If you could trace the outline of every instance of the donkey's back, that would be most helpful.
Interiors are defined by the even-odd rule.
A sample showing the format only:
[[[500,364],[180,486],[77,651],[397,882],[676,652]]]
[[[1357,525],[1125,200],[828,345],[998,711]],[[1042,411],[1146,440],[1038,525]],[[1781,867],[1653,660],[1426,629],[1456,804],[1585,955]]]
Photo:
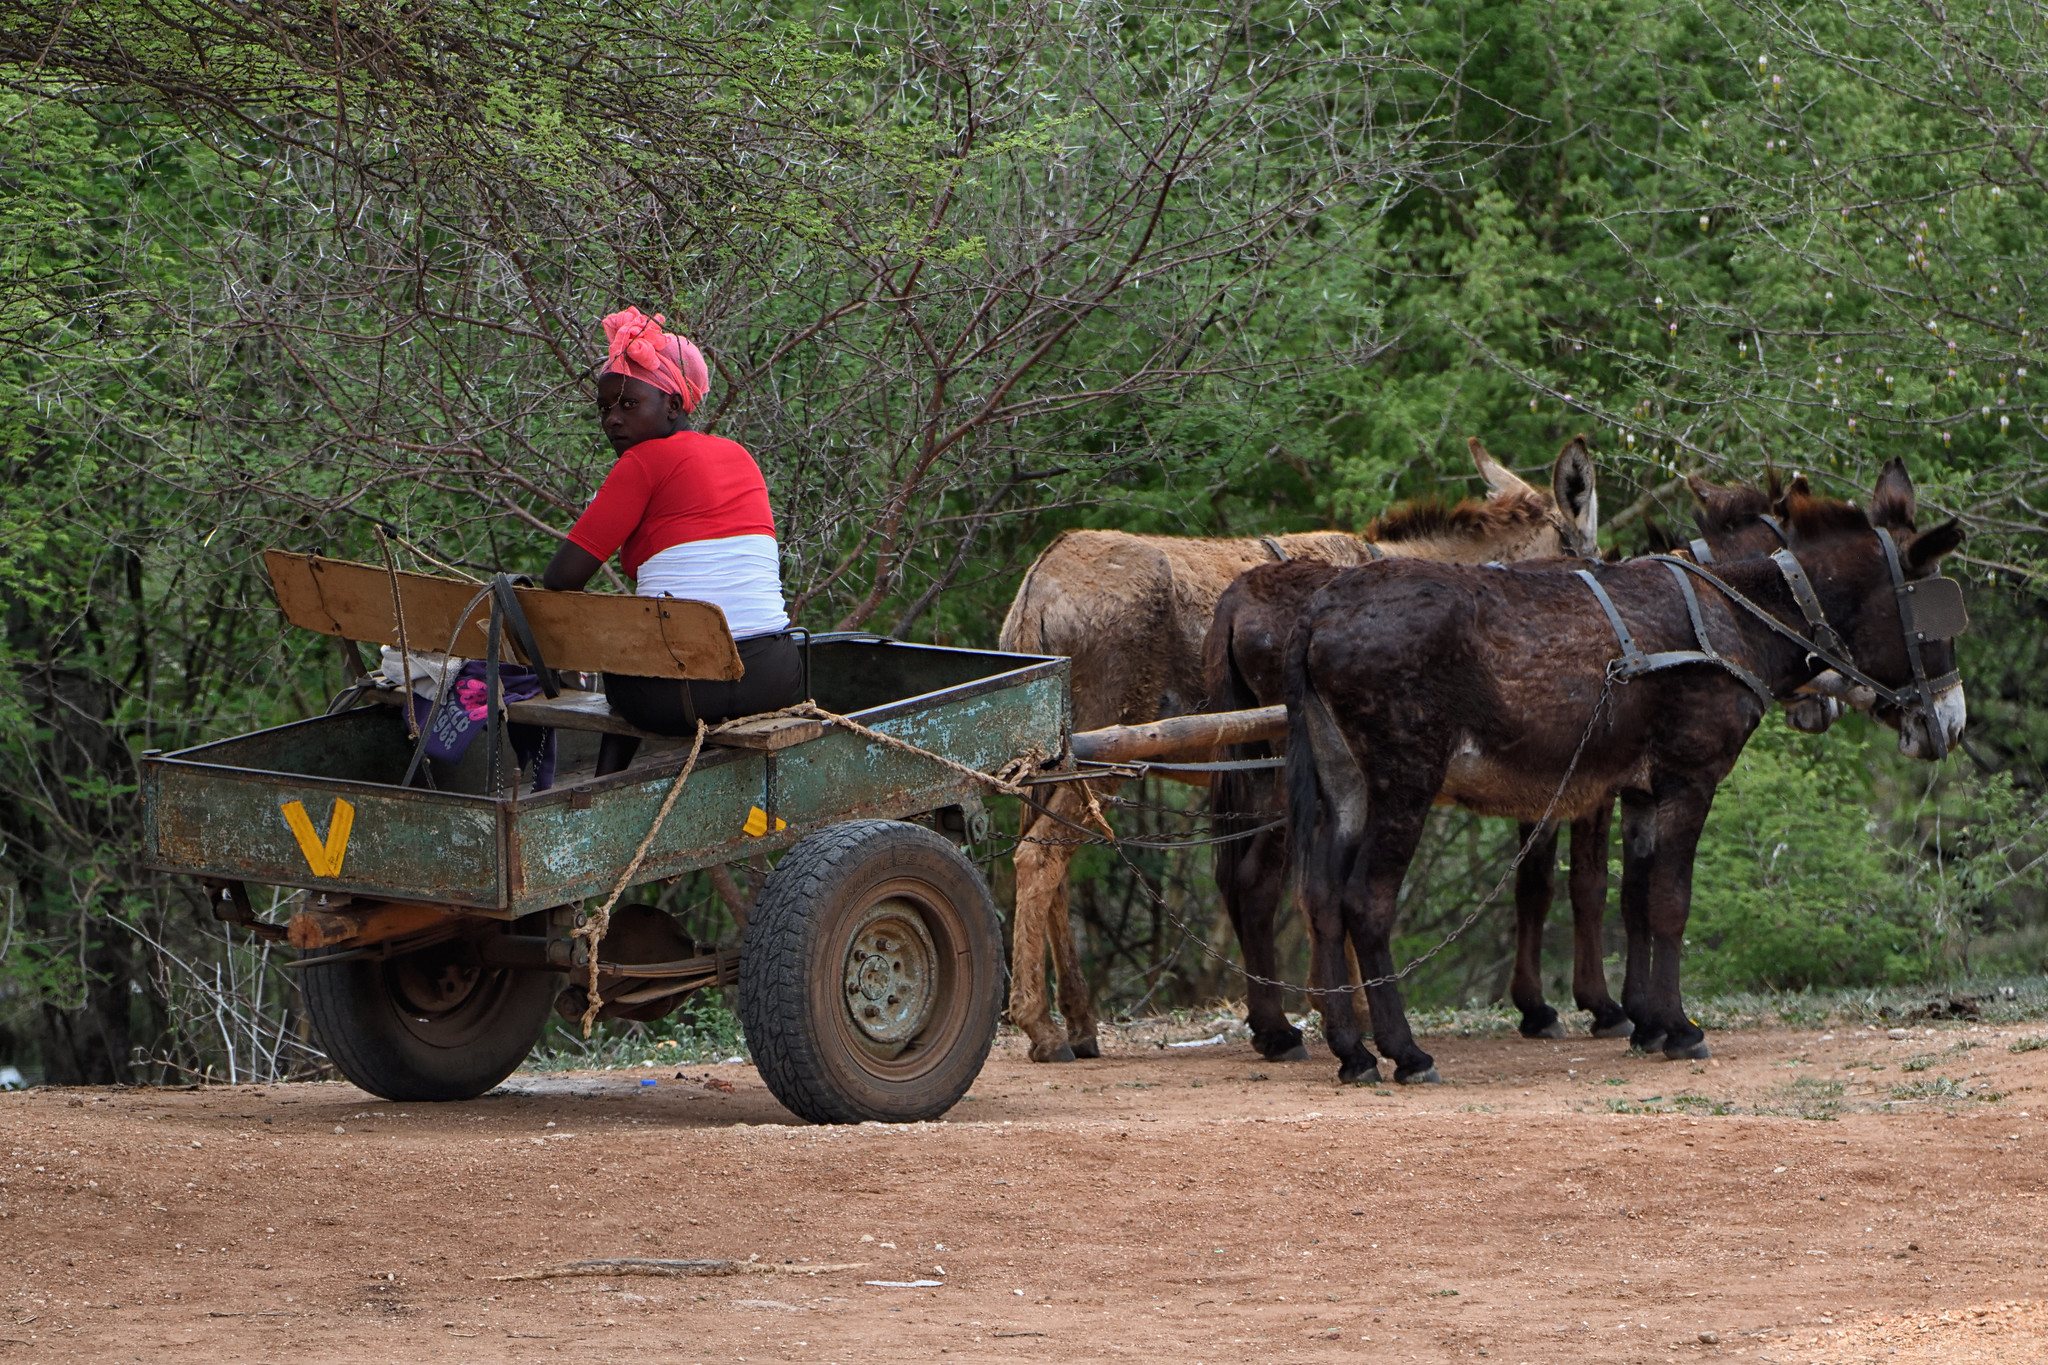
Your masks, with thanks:
[[[1208,539],[1135,534],[1108,530],[1074,530],[1060,535],[1030,567],[1004,621],[999,646],[1010,651],[1070,657],[1075,729],[1142,723],[1199,708],[1203,699],[1202,648],[1215,607],[1225,588],[1244,570],[1284,557],[1351,566],[1369,561],[1373,551],[1360,538],[1339,532],[1312,532],[1269,538]]]

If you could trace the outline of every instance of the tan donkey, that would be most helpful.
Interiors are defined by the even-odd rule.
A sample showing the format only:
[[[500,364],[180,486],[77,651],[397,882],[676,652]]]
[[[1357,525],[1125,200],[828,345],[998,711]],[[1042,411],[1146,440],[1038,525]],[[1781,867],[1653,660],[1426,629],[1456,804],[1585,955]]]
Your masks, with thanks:
[[[999,640],[1004,650],[1070,657],[1074,730],[1138,724],[1200,710],[1204,701],[1203,644],[1220,595],[1239,573],[1277,559],[1311,559],[1349,566],[1388,556],[1470,564],[1594,553],[1598,517],[1592,462],[1582,435],[1565,444],[1552,469],[1553,492],[1536,489],[1496,462],[1475,437],[1468,443],[1490,496],[1447,507],[1428,499],[1392,508],[1358,536],[1335,531],[1262,538],[1207,539],[1086,530],[1063,533],[1033,562],[1007,615]],[[1087,799],[1079,783],[1051,785],[1045,806],[1069,825],[1041,814],[1026,820],[1015,854],[1016,888],[1010,1017],[1029,1036],[1031,1060],[1049,1062],[1099,1056],[1093,1005],[1069,922],[1067,876],[1075,845],[1064,841],[1085,818]],[[1050,945],[1066,1034],[1052,1021],[1043,964]]]

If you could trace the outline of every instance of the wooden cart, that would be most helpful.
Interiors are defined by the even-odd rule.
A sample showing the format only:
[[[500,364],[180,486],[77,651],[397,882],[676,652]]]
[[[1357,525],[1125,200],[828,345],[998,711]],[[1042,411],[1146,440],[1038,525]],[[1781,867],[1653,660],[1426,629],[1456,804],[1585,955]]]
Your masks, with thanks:
[[[327,1053],[347,1078],[390,1100],[462,1100],[488,1091],[524,1060],[565,991],[579,1016],[589,967],[573,931],[584,899],[612,892],[648,835],[688,753],[687,741],[651,736],[625,772],[593,777],[598,735],[627,727],[589,691],[504,706],[501,718],[556,728],[560,776],[547,793],[524,792],[494,733],[458,765],[422,765],[434,784],[403,782],[416,750],[400,707],[365,705],[143,760],[147,861],[206,881],[220,916],[298,945],[305,1005]],[[790,1110],[814,1121],[919,1120],[945,1113],[973,1083],[993,1039],[1004,991],[1002,932],[984,880],[958,846],[986,831],[979,780],[831,723],[786,719],[721,735],[705,749],[631,879],[641,884],[787,849],[755,900],[737,953],[687,941],[667,916],[621,920],[600,948],[597,984],[606,1014],[650,1018],[703,987],[735,980],[749,1046],[768,1086]],[[900,643],[867,635],[826,635],[806,645],[811,693],[821,707],[981,773],[994,773],[1020,758],[1063,754],[1069,726],[1066,660]],[[481,658],[490,647],[490,610],[471,584],[273,552],[269,567],[287,619],[348,641],[396,644],[401,604],[411,647]],[[520,590],[516,594],[546,665],[678,677],[737,677],[738,658],[719,612],[706,604]],[[251,884],[304,888],[304,905],[286,927],[257,922],[245,889]]]

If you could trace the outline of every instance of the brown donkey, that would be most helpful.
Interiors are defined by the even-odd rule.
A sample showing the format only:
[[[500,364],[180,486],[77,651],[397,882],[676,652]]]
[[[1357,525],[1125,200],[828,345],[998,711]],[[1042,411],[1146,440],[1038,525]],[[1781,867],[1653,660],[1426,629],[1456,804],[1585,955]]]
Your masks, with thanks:
[[[1261,563],[1298,559],[1356,566],[1376,559],[1425,558],[1477,563],[1592,551],[1598,515],[1592,464],[1582,438],[1567,443],[1552,469],[1554,493],[1537,490],[1494,461],[1475,438],[1469,446],[1491,496],[1446,509],[1427,503],[1387,516],[1361,536],[1323,532],[1254,539],[1202,539],[1072,530],[1055,539],[1028,570],[1001,630],[1003,650],[1069,656],[1075,730],[1147,722],[1198,709],[1205,696],[1201,651],[1217,599],[1236,575]],[[1016,882],[1010,1018],[1029,1035],[1031,1059],[1050,1062],[1098,1055],[1093,1006],[1068,919],[1067,874],[1075,847],[1065,841],[1086,818],[1086,794],[1069,782],[1050,787],[1049,815],[1026,819],[1015,857]],[[1050,945],[1067,1034],[1051,1018],[1043,967]]]
[[[1912,484],[1896,460],[1882,474],[1870,513],[1794,490],[1787,501],[1794,547],[1768,559],[1721,564],[1712,583],[1671,562],[1637,560],[1579,574],[1402,562],[1343,572],[1308,601],[1287,648],[1288,810],[1301,895],[1313,931],[1316,984],[1325,989],[1325,1033],[1346,1082],[1378,1077],[1345,987],[1343,944],[1348,937],[1366,974],[1390,979],[1394,908],[1428,808],[1440,795],[1485,815],[1576,819],[1621,791],[1624,875],[1621,902],[1631,946],[1624,1006],[1635,1025],[1632,1044],[1676,1059],[1708,1056],[1703,1032],[1684,1012],[1678,976],[1694,852],[1714,795],[1772,698],[1790,698],[1830,665],[1878,695],[1877,717],[1900,728],[1902,752],[1936,759],[1959,739],[1966,716],[1949,634],[1960,627],[1960,595],[1934,571],[1962,537],[1956,522],[1916,533]],[[1367,987],[1375,1039],[1403,1082],[1435,1080],[1434,1060],[1416,1044],[1392,979]],[[1924,604],[1956,605],[1945,628]]]
[[[1286,829],[1261,829],[1265,812],[1284,798],[1277,774],[1260,771],[1219,772],[1211,790],[1217,836],[1242,835],[1216,845],[1216,878],[1250,977],[1247,986],[1248,1020],[1255,1048],[1269,1060],[1305,1060],[1301,1031],[1287,1019],[1277,976],[1276,916],[1282,903],[1290,854]],[[1287,638],[1308,599],[1343,571],[1333,565],[1299,563],[1260,566],[1238,577],[1222,596],[1205,646],[1204,665],[1211,711],[1281,704]],[[1630,1034],[1632,1023],[1609,992],[1603,961],[1612,799],[1570,824],[1572,860],[1569,889],[1574,913],[1574,1000],[1593,1017],[1590,1032],[1597,1038]],[[1516,889],[1517,939],[1509,996],[1521,1011],[1520,1032],[1530,1038],[1565,1036],[1558,1013],[1543,998],[1540,970],[1541,934],[1554,897],[1558,829],[1554,820],[1518,867]],[[1702,535],[1693,552],[1721,560],[1761,557],[1786,543],[1776,494],[1750,488],[1722,489],[1695,479]],[[1832,698],[1807,697],[1794,704],[1802,728],[1825,728],[1841,708]],[[1259,743],[1234,747],[1233,759],[1268,757],[1272,746]],[[1535,826],[1524,822],[1519,842],[1529,843]],[[1559,558],[1550,564],[1568,570],[1575,562]]]

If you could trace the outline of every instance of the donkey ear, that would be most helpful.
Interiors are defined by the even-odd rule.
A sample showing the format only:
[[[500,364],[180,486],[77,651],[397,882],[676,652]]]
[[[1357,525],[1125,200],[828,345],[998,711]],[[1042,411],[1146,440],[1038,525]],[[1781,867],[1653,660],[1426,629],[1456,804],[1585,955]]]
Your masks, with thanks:
[[[1552,492],[1560,512],[1572,530],[1576,543],[1573,548],[1582,556],[1597,553],[1598,505],[1595,469],[1584,436],[1575,437],[1563,447],[1552,469]]]
[[[1928,569],[1940,559],[1958,548],[1964,537],[1964,530],[1959,520],[1953,519],[1913,538],[1904,548],[1904,558],[1910,571],[1918,573]]]
[[[1528,484],[1503,466],[1489,453],[1477,437],[1469,437],[1468,444],[1478,472],[1489,487],[1492,496],[1496,497],[1518,492],[1535,492]]]
[[[1795,500],[1810,501],[1814,496],[1811,485],[1806,475],[1796,472],[1782,491],[1775,494],[1772,500],[1780,515],[1788,515],[1791,505]]]
[[[1901,459],[1895,457],[1886,463],[1879,477],[1873,496],[1870,515],[1873,524],[1890,529],[1913,530],[1917,509],[1917,501],[1912,482]]]
[[[1688,474],[1684,479],[1698,506],[1696,519],[1703,527],[1715,518],[1726,505],[1731,495],[1730,491],[1716,485],[1696,474]]]

